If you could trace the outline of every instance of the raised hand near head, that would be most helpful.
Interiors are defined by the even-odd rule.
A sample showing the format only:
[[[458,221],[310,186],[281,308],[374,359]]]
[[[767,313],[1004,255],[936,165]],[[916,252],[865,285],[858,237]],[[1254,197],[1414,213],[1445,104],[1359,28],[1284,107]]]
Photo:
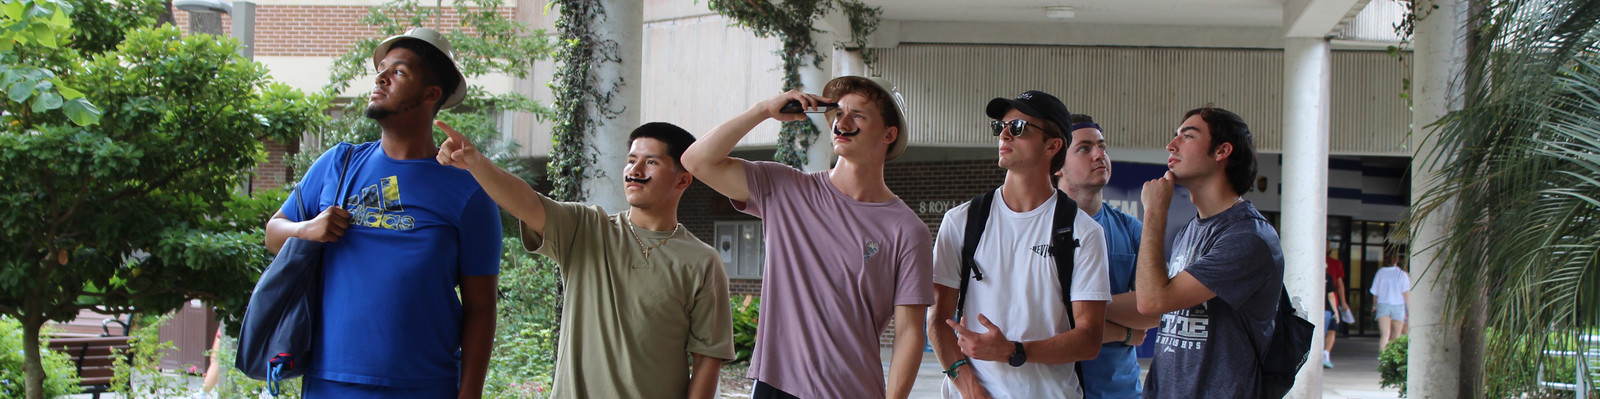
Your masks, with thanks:
[[[463,135],[444,122],[435,120],[435,125],[446,133],[447,139],[439,145],[439,152],[436,158],[441,165],[452,166],[462,169],[471,170],[488,162],[487,158]]]

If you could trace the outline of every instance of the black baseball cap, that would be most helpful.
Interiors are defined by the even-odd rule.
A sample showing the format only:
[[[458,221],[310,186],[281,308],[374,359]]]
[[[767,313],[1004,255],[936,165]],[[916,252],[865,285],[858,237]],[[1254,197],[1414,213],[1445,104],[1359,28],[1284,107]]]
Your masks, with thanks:
[[[1058,137],[1067,133],[1059,131],[1070,126],[1070,112],[1064,104],[1056,97],[1050,94],[1035,90],[1031,90],[1020,94],[1014,99],[1010,99],[998,97],[991,100],[986,107],[986,113],[990,118],[998,120],[1003,118],[1010,109],[1015,109],[1027,115],[1051,121],[1058,127]]]

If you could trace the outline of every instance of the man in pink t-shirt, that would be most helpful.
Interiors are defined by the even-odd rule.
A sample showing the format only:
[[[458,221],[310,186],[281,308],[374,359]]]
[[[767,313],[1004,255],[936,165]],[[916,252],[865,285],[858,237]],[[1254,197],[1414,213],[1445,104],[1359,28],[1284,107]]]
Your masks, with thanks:
[[[907,129],[903,100],[883,79],[846,76],[829,81],[822,97],[793,90],[760,103],[712,130],[684,152],[682,164],[709,186],[731,199],[739,210],[763,219],[767,247],[758,333],[748,376],[757,380],[752,398],[886,398],[878,338],[892,318],[897,326],[886,396],[904,399],[909,393],[923,354],[925,310],[933,301],[931,273],[932,239],[925,224],[884,184],[884,163],[905,152]],[[774,162],[752,162],[728,156],[732,149],[748,132],[764,120],[806,121],[804,113],[783,113],[782,107],[793,100],[809,110],[837,101],[837,109],[828,111],[837,163],[831,170],[808,173]]]

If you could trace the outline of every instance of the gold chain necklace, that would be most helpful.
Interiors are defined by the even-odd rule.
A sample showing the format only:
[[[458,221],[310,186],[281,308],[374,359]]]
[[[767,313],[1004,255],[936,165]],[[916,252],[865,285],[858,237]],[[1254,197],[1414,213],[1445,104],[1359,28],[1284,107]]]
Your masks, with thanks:
[[[638,233],[637,234],[636,228],[631,221],[631,210],[626,221],[628,224],[633,237],[636,242],[642,249],[642,254],[647,261],[652,251],[662,246],[673,238],[681,227],[681,224],[676,225],[668,237],[653,245],[646,246]]]

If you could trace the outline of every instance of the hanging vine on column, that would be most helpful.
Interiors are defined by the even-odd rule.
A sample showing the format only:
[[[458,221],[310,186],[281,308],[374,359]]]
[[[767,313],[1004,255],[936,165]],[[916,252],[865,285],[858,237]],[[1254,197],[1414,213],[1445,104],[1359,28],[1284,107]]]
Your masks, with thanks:
[[[583,181],[595,163],[597,155],[586,138],[591,137],[604,119],[611,119],[621,113],[611,107],[613,89],[625,83],[619,78],[612,82],[600,82],[593,71],[596,66],[608,62],[620,62],[616,42],[601,38],[593,29],[605,16],[605,10],[598,0],[552,0],[550,5],[561,8],[556,24],[562,45],[557,54],[558,67],[551,85],[555,95],[555,125],[552,130],[553,147],[547,169],[553,188],[550,194],[553,199],[564,201],[582,201],[586,195],[582,188]],[[610,89],[601,90],[601,83],[609,83]]]
[[[852,42],[864,49],[866,36],[875,30],[881,10],[853,0],[791,0],[775,3],[762,0],[708,0],[709,8],[733,20],[736,25],[749,29],[759,37],[777,37],[783,45],[776,53],[783,62],[783,91],[802,87],[799,70],[808,59],[812,66],[820,68],[824,58],[817,50],[812,34],[822,32],[813,26],[813,21],[823,16],[837,6],[842,6],[849,18],[852,32]],[[807,162],[807,150],[820,134],[820,130],[808,120],[782,123],[775,157],[777,161],[798,168]],[[863,58],[867,59],[868,53],[864,51]]]

